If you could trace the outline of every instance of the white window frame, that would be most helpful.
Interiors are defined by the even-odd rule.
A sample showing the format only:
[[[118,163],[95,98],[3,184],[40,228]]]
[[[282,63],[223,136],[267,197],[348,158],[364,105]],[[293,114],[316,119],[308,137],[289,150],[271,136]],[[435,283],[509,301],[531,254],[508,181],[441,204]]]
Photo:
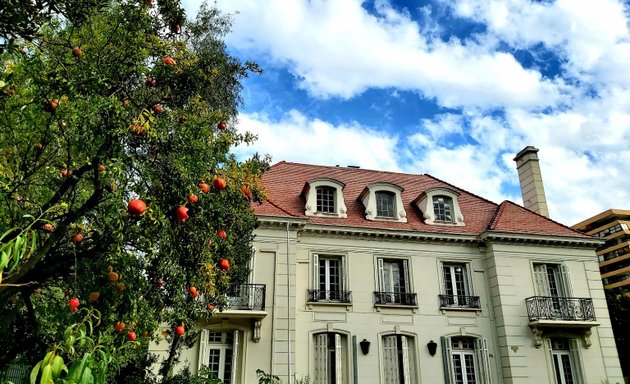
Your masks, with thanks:
[[[563,356],[568,356],[570,364],[572,378],[576,384],[585,384],[585,380],[584,373],[578,340],[574,338],[558,337],[559,338],[549,337],[544,340],[547,348],[548,357],[551,363],[551,372],[555,384],[567,384],[562,376],[559,383],[557,379],[556,360],[557,358],[560,366],[564,365],[560,358]],[[553,339],[564,339],[568,342],[569,350],[563,349],[561,350],[557,349],[553,349]]]
[[[301,195],[306,199],[305,210],[305,216],[317,216],[331,218],[347,218],[347,209],[343,194],[344,183],[333,179],[325,178],[317,178],[308,181],[305,185]],[[321,212],[317,210],[317,189],[323,187],[328,187],[334,189],[334,203],[335,205],[334,212],[330,213],[326,212]]]
[[[322,262],[329,260],[339,260],[339,292],[349,292],[346,261],[347,259],[345,255],[335,254],[329,254],[315,253],[312,255],[313,265],[312,289],[320,291],[321,289],[321,281],[320,266]],[[324,282],[326,294],[324,299],[320,299],[316,302],[340,302],[340,300],[330,296],[330,271],[327,267],[324,278],[327,280]]]
[[[408,258],[381,256],[376,257],[377,271],[377,291],[391,293],[391,298],[387,304],[377,304],[381,305],[407,306],[407,304],[402,304],[402,300],[396,300],[396,294],[410,294],[414,293],[411,272],[411,260]],[[392,279],[393,275],[386,276],[385,263],[398,264],[402,269],[398,272],[404,283],[399,292],[394,289],[395,282]]]
[[[451,288],[453,291],[453,302],[446,306],[442,306],[443,309],[462,309],[479,311],[481,308],[471,308],[466,305],[467,303],[465,298],[459,299],[460,296],[475,296],[475,291],[472,276],[473,271],[471,263],[467,261],[460,261],[447,260],[443,261],[440,261],[439,274],[440,290],[443,295],[449,295],[447,278],[447,273],[449,269],[458,267],[458,266],[463,268],[463,272],[464,294],[462,295],[457,292],[456,286],[456,282],[453,275],[455,271],[450,272],[451,276]]]
[[[241,346],[240,341],[242,338],[242,331],[235,329],[226,330],[202,329],[200,337],[198,365],[198,372],[204,366],[209,366],[210,350],[220,350],[220,359],[218,377],[223,380],[225,380],[224,376],[225,362],[227,350],[231,350],[232,352],[230,384],[236,384],[240,376],[239,372],[240,368],[240,355],[239,351]],[[223,341],[219,343],[210,342],[209,337],[211,332],[214,333],[221,333],[222,340],[227,338],[227,333],[233,332],[233,340],[231,345]]]
[[[365,219],[373,221],[392,221],[406,223],[407,221],[407,216],[402,199],[402,193],[404,189],[394,184],[380,182],[368,185],[359,196],[358,200],[361,201],[365,209]],[[394,209],[393,216],[389,217],[382,216],[378,216],[376,194],[381,192],[392,193],[394,197]]]
[[[564,264],[558,263],[538,262],[534,261],[532,264],[532,274],[534,281],[534,287],[537,296],[552,297],[572,297],[572,290],[570,272],[568,266]],[[552,273],[555,280],[555,287],[552,286],[549,277],[549,267],[554,269]],[[553,291],[554,288],[556,292]]]
[[[314,372],[313,376],[314,380],[314,384],[329,384],[334,376],[335,384],[346,384],[350,383],[350,363],[348,343],[349,337],[344,333],[334,332],[320,332],[312,334],[312,338],[314,345],[314,362],[313,366]],[[330,369],[333,362],[334,359],[334,372]],[[333,345],[330,345],[329,340],[333,340]]]
[[[453,354],[459,355],[463,358],[465,354],[472,354],[476,372],[476,384],[492,384],[492,374],[490,368],[490,363],[487,339],[478,336],[470,335],[465,336],[457,335],[443,336],[441,338],[443,365],[446,384],[455,384],[455,378],[456,374],[453,362]],[[474,340],[474,350],[454,350],[452,346],[452,338],[469,338]],[[467,384],[466,379],[464,376],[464,384]]]
[[[381,376],[381,381],[385,384],[417,384],[416,353],[416,341],[414,336],[403,334],[386,334],[381,336],[382,365]],[[402,382],[400,368],[402,365]]]
[[[425,224],[440,226],[465,226],[464,217],[461,210],[458,199],[460,193],[452,189],[444,187],[435,187],[427,190],[417,197],[413,202],[422,212]],[[445,196],[451,199],[452,205],[452,210],[451,214],[452,222],[437,220],[435,215],[433,202],[434,198],[440,196]]]

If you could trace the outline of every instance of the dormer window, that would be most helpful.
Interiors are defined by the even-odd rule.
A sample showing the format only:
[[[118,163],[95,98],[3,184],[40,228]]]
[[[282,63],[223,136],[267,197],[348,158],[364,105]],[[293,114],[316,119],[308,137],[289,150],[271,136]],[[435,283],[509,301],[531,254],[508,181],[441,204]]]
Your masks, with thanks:
[[[451,198],[443,195],[433,196],[433,203],[434,221],[438,222],[453,223],[453,203]]]
[[[326,186],[316,187],[316,208],[317,212],[332,214],[336,213],[335,212],[335,188],[330,187]]]
[[[343,218],[347,217],[347,211],[344,200],[343,193],[344,184],[336,180],[327,178],[317,178],[309,181],[305,184],[302,194],[306,201],[305,210],[305,215],[310,216],[315,216],[336,217]]]
[[[390,218],[395,218],[396,205],[395,203],[396,197],[395,193],[388,191],[375,191],[376,201],[376,207],[377,217]]]
[[[421,211],[423,215],[425,223],[431,225],[460,226],[465,226],[464,219],[461,211],[458,200],[459,193],[449,188],[439,187],[432,188],[424,192],[413,202]]]
[[[385,183],[375,183],[366,187],[359,197],[365,208],[365,216],[367,220],[382,220],[402,222],[407,222],[406,213],[403,206],[401,194],[403,189],[393,184]]]

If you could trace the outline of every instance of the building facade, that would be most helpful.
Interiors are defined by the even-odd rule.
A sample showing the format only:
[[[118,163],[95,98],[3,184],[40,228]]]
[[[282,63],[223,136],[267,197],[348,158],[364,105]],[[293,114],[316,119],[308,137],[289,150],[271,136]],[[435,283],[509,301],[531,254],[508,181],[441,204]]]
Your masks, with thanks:
[[[630,210],[610,209],[572,226],[572,228],[591,236],[605,240],[605,242],[598,247],[596,252],[602,279],[605,289],[618,289],[627,291],[630,290]]]
[[[459,383],[463,384],[516,383],[623,383],[595,252],[601,242],[508,201],[498,205],[431,176],[365,170],[354,167],[329,167],[283,162],[273,165],[263,178],[270,199],[256,208],[258,219],[249,283],[238,287],[230,295],[233,306],[198,325],[203,330],[200,342],[181,356],[194,369],[206,364],[228,383],[257,383],[256,369],[282,377],[284,383],[308,377],[311,383],[397,383]],[[165,351],[168,345],[154,345],[153,352]]]

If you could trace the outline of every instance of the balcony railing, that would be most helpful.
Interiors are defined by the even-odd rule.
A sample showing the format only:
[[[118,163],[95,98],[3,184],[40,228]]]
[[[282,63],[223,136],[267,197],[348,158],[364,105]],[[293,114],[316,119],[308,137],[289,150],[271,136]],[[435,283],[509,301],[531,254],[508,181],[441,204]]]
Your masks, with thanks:
[[[229,306],[230,309],[243,310],[264,310],[265,308],[266,285],[262,284],[241,284],[232,287],[227,293]]]
[[[535,296],[526,299],[526,305],[530,321],[545,320],[584,321],[596,321],[592,298],[555,297]]]
[[[351,291],[327,290],[322,290],[308,289],[308,302],[321,302],[344,303],[351,303]]]
[[[471,309],[480,309],[480,301],[479,296],[448,295],[439,295],[440,307],[443,308]]]
[[[417,306],[417,298],[416,293],[394,292],[374,292],[376,305],[390,305],[413,306]]]

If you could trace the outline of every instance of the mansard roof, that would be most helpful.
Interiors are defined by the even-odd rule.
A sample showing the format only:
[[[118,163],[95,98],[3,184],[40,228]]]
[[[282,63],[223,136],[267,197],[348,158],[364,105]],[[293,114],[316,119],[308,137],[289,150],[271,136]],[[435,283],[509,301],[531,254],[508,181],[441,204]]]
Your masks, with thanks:
[[[263,182],[268,192],[269,199],[264,204],[254,207],[256,214],[260,217],[270,217],[302,219],[309,224],[397,231],[415,231],[431,233],[478,235],[488,232],[584,238],[590,237],[552,220],[535,213],[509,201],[505,201],[499,205],[427,174],[410,174],[345,167],[320,166],[282,161],[274,165],[263,175]],[[334,218],[305,215],[305,201],[301,193],[306,182],[315,178],[330,178],[346,184],[343,191],[347,212],[347,218]],[[402,199],[407,216],[407,223],[391,221],[373,221],[365,218],[365,209],[359,198],[365,187],[375,183],[389,183],[402,187]],[[422,213],[414,203],[419,196],[431,188],[446,188],[459,193],[458,200],[466,226],[439,226],[425,224]]]

